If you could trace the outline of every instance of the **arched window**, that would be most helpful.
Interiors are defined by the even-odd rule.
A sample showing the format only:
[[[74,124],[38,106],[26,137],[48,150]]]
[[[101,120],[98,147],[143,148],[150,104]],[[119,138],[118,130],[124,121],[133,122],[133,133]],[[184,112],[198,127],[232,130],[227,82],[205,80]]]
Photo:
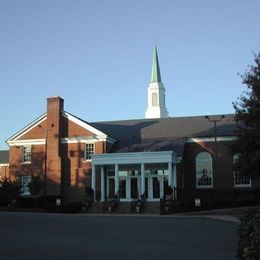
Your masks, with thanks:
[[[156,92],[153,92],[152,95],[152,106],[157,106],[158,104],[158,96]]]
[[[233,157],[233,166],[234,172],[233,170],[234,180],[234,187],[240,187],[238,188],[245,187],[251,187],[251,178],[247,176],[242,176],[239,172],[237,167],[236,164],[237,163],[239,158],[239,154],[234,154]]]
[[[212,162],[212,158],[209,152],[200,152],[196,157],[196,187],[199,188],[209,188],[213,187],[213,177]]]

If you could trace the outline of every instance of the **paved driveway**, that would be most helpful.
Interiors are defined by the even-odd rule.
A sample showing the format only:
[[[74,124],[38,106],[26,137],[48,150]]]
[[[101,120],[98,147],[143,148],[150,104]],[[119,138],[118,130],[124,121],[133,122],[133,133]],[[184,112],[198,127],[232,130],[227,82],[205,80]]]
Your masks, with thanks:
[[[34,213],[22,213],[0,212],[0,258],[3,259],[222,259],[235,259],[236,239],[236,233],[237,223],[230,222],[198,217],[138,216],[115,216],[74,215]]]

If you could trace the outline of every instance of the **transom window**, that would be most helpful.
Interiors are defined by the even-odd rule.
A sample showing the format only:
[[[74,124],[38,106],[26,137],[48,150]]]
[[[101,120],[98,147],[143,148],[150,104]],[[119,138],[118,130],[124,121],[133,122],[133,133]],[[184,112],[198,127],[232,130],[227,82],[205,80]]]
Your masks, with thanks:
[[[213,178],[212,163],[212,159],[211,155],[207,152],[200,152],[196,157],[196,184],[197,188],[209,188],[213,187]]]
[[[25,163],[30,163],[31,161],[31,146],[25,146],[23,147],[22,162]]]
[[[234,187],[251,187],[251,179],[250,177],[241,175],[238,170],[235,164],[237,163],[239,158],[239,154],[235,154],[233,157],[234,173],[233,171],[234,175]]]
[[[94,143],[86,143],[85,146],[85,160],[91,160],[91,155],[94,154]]]

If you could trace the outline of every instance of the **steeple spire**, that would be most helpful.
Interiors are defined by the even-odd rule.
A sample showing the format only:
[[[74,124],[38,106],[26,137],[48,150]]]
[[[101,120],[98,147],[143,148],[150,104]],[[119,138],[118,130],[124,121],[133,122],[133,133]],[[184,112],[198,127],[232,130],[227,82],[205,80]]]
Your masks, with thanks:
[[[161,78],[159,62],[158,57],[157,49],[156,45],[154,46],[153,57],[152,71],[151,78],[151,82],[149,83],[161,83]]]
[[[159,63],[156,44],[154,47],[153,56],[152,72],[151,79],[148,89],[148,105],[147,109],[145,113],[145,118],[164,118],[168,117],[168,113],[167,109],[165,105],[165,89],[164,85],[161,80],[161,77]]]

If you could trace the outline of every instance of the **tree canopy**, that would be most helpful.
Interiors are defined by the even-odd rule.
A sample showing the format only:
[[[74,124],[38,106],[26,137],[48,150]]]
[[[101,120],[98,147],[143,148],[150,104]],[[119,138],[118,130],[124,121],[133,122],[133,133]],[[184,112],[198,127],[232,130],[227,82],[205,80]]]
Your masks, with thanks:
[[[254,55],[254,64],[248,67],[248,68],[244,75],[241,75],[242,83],[247,86],[247,90],[239,97],[237,101],[233,103],[236,115],[235,114],[235,119],[238,124],[238,139],[234,146],[235,152],[239,154],[239,158],[237,166],[241,174],[254,177],[260,176],[260,53]]]

